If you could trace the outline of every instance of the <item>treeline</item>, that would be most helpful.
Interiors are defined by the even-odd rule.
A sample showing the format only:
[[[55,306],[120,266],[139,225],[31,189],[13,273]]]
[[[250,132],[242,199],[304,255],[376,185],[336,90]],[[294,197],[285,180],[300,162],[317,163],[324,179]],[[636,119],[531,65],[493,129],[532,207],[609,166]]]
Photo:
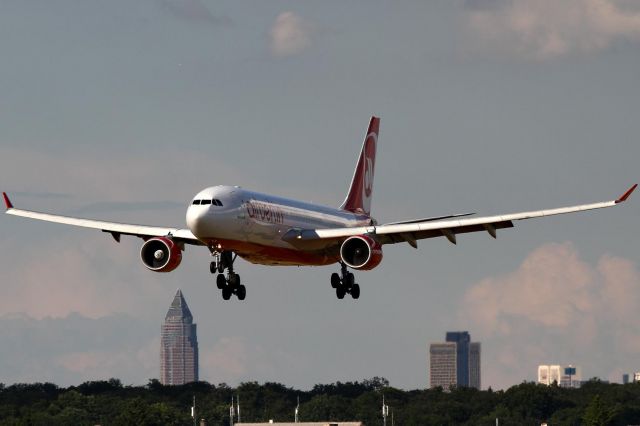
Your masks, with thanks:
[[[358,420],[369,426],[382,424],[381,408],[383,396],[390,409],[387,424],[424,426],[431,425],[496,425],[496,417],[501,425],[539,425],[545,421],[550,425],[621,425],[640,424],[640,384],[608,384],[595,380],[586,383],[579,390],[525,383],[500,391],[461,388],[446,392],[440,389],[404,391],[390,387],[386,379],[374,378],[366,381],[317,385],[310,391],[296,390],[277,383],[244,383],[236,388],[200,382],[179,386],[164,386],[152,379],[146,386],[123,386],[119,380],[87,382],[77,386],[62,388],[50,383],[0,385],[0,425],[192,425],[190,408],[195,395],[198,419],[205,418],[208,425],[229,425],[231,397],[240,397],[242,422],[293,421],[295,407],[300,399],[299,421],[335,421]]]

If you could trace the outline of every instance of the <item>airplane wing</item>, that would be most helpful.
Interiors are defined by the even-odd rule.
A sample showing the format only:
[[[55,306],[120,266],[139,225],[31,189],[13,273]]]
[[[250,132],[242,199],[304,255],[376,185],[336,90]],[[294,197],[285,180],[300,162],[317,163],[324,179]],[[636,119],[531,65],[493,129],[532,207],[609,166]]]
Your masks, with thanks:
[[[317,229],[309,230],[291,230],[284,235],[283,239],[292,243],[303,245],[314,241],[326,239],[342,239],[352,236],[367,234],[373,235],[382,244],[406,242],[417,249],[417,240],[429,238],[444,237],[455,244],[457,234],[485,231],[495,238],[497,229],[510,228],[514,226],[513,221],[605,208],[614,206],[625,201],[637,187],[636,183],[621,196],[615,200],[575,206],[484,217],[436,221],[429,221],[397,223],[350,228]]]
[[[71,217],[26,210],[17,209],[13,206],[6,193],[2,192],[6,208],[6,214],[29,218],[39,220],[76,226],[94,229],[98,229],[111,234],[115,240],[119,242],[121,235],[133,235],[145,239],[153,237],[170,236],[176,241],[189,244],[200,245],[204,245],[187,229],[182,229],[141,225],[119,223],[102,221]]]

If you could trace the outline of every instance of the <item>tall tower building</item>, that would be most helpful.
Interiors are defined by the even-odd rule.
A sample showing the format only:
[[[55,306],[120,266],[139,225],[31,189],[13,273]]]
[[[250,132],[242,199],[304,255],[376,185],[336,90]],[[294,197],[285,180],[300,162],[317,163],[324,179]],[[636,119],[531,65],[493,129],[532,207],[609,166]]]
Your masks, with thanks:
[[[481,389],[481,342],[471,342],[469,352],[469,387]]]
[[[446,342],[434,343],[430,344],[430,386],[435,387],[440,386],[447,390],[453,385],[461,387],[471,387],[480,389],[481,385],[481,345],[477,342],[471,342],[470,335],[467,331],[460,332],[446,332]]]
[[[180,385],[199,380],[198,373],[198,346],[196,332],[196,326],[193,322],[193,317],[179,288],[167,313],[161,329],[161,367],[160,382],[165,385]]]

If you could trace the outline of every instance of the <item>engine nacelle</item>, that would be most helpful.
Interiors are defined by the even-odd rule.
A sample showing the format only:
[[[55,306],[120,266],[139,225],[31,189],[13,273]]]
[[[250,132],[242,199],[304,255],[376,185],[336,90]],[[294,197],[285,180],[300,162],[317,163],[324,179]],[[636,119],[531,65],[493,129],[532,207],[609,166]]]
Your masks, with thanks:
[[[181,262],[182,257],[181,248],[175,242],[168,238],[164,237],[155,237],[148,240],[142,245],[140,253],[143,264],[149,269],[156,272],[170,272],[177,268]]]
[[[382,248],[380,244],[372,238],[366,235],[348,237],[342,244],[340,251],[342,261],[348,266],[354,269],[365,270],[369,270],[374,268],[381,262],[383,257]]]

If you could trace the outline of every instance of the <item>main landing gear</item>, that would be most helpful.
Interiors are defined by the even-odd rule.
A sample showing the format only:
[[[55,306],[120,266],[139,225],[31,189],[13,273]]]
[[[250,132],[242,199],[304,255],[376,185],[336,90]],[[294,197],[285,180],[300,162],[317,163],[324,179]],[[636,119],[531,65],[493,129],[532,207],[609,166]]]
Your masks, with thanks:
[[[341,270],[340,274],[334,272],[331,276],[331,285],[336,291],[336,295],[338,299],[343,299],[347,293],[351,295],[353,299],[358,299],[360,295],[360,288],[359,284],[355,283],[355,279],[353,273],[347,271],[347,268],[345,264],[341,262]]]
[[[215,258],[210,265],[210,272],[214,274],[218,273],[216,280],[217,288],[221,290],[222,296],[224,300],[229,300],[234,293],[240,301],[246,299],[246,287],[241,284],[240,275],[233,271],[233,264],[237,256],[229,251],[223,251],[221,252],[213,252],[212,254]],[[225,268],[227,271],[227,275],[224,274]]]

